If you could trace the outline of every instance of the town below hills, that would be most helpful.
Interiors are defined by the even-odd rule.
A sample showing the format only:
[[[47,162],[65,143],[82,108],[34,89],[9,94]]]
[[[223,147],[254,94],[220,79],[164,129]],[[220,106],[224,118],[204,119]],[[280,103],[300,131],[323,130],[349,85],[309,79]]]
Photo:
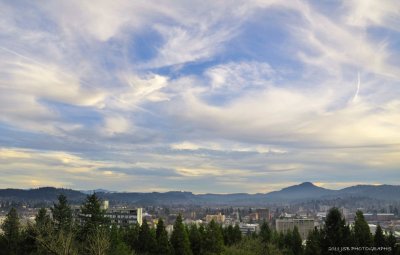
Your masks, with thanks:
[[[152,205],[190,205],[209,206],[213,205],[226,206],[253,206],[271,204],[278,204],[306,202],[321,200],[327,201],[334,200],[359,200],[388,201],[400,202],[400,185],[358,185],[336,190],[319,187],[310,182],[305,182],[300,184],[284,188],[280,190],[267,193],[248,194],[246,193],[221,194],[194,194],[191,192],[173,191],[167,192],[151,192],[147,193],[137,192],[109,192],[105,190],[94,190],[100,198],[120,203],[124,203],[135,204],[143,206]],[[79,202],[84,200],[89,192],[51,187],[44,187],[42,188],[30,189],[26,190],[22,189],[0,189],[0,200],[48,202],[56,201],[58,195],[63,194],[68,197],[70,201]]]

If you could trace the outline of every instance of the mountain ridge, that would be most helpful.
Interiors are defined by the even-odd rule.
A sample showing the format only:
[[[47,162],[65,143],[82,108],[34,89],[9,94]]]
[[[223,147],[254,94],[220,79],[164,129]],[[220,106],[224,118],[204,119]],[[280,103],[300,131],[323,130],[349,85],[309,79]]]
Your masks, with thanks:
[[[283,188],[280,190],[267,193],[258,193],[254,194],[242,193],[220,194],[209,193],[203,194],[195,194],[191,192],[185,191],[151,192],[109,192],[104,190],[98,189],[101,192],[95,192],[103,199],[107,199],[114,202],[139,204],[143,205],[160,204],[179,204],[218,205],[237,205],[260,204],[284,202],[303,201],[322,199],[330,199],[352,197],[360,197],[390,201],[400,201],[400,185],[356,185],[337,190],[328,189],[317,186],[310,182],[304,182],[299,184]],[[87,192],[69,189],[49,187],[29,189],[0,189],[0,199],[6,200],[29,201],[43,201],[48,202],[55,201],[59,194],[64,194],[68,197],[70,201],[83,201],[87,195]]]

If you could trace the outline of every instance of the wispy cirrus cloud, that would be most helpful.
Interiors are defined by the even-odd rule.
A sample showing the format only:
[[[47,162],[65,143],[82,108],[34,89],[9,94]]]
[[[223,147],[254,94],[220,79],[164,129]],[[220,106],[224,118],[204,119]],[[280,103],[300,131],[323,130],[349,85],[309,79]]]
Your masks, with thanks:
[[[392,183],[396,180],[400,139],[399,66],[398,29],[400,5],[392,1],[344,1],[336,4],[301,1],[236,1],[231,4],[213,1],[137,2],[119,0],[115,2],[68,1],[36,3],[0,3],[0,135],[2,187],[25,187],[51,184],[76,188],[88,187],[129,190],[134,183],[138,190],[181,190],[225,192],[265,191],[302,181],[319,181],[328,187],[343,186],[342,179],[346,177],[346,183]]]

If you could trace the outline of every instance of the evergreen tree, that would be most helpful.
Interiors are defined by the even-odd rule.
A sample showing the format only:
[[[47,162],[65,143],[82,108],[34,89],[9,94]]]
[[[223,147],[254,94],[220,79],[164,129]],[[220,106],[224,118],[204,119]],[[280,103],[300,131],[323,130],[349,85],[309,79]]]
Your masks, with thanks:
[[[289,248],[287,249],[291,249],[293,241],[292,242],[293,238],[292,235],[292,231],[289,230],[285,233],[284,238],[284,247]]]
[[[126,230],[122,228],[118,228],[118,227],[114,225],[111,229],[110,234],[110,247],[108,255],[131,255],[132,251],[128,245],[124,242],[124,237],[127,231]]]
[[[138,224],[134,224],[136,225],[131,226],[127,229],[126,230],[126,234],[124,235],[124,239],[125,243],[129,245],[132,250],[138,251],[139,244],[138,237],[139,237],[140,225]]]
[[[305,255],[319,255],[321,254],[320,241],[320,231],[315,227],[308,235],[306,243]]]
[[[157,254],[164,254],[166,255],[171,254],[171,249],[168,237],[168,234],[165,228],[165,226],[163,220],[160,218],[157,224],[156,231],[157,250]]]
[[[268,254],[268,250],[269,244],[271,240],[271,236],[272,234],[267,222],[265,221],[263,221],[262,226],[261,224],[259,236],[261,244],[263,251],[263,253]]]
[[[374,239],[374,246],[377,247],[384,247],[388,244],[386,244],[386,239],[383,233],[383,231],[380,225],[378,223],[378,225],[375,232]]]
[[[55,226],[56,229],[59,230],[63,229],[64,230],[70,229],[72,224],[72,211],[68,203],[67,197],[65,195],[61,194],[58,197],[58,204],[54,203],[53,208],[51,208],[52,213]]]
[[[220,226],[213,220],[207,225],[206,229],[205,248],[206,253],[215,254],[219,254],[222,252],[223,248],[223,237],[220,228]]]
[[[183,224],[182,216],[178,215],[174,225],[174,229],[171,236],[171,242],[173,249],[174,254],[177,255],[191,255],[192,253],[190,248],[190,244],[189,240],[188,235]]]
[[[203,243],[202,236],[198,228],[194,223],[190,228],[189,231],[189,237],[191,248],[193,255],[201,255],[202,253],[202,245]]]
[[[239,224],[238,226],[237,223],[233,229],[232,243],[236,244],[240,242],[242,239],[242,232],[240,230]]]
[[[139,231],[138,242],[138,250],[143,253],[145,253],[152,254],[155,250],[156,246],[156,242],[155,237],[151,230],[150,229],[146,219],[144,219]]]
[[[391,231],[388,237],[387,238],[387,246],[391,248],[391,254],[394,255],[399,255],[400,253],[399,247],[396,247],[396,239],[392,231]]]
[[[223,239],[224,240],[224,244],[228,246],[232,245],[233,241],[232,242],[233,236],[233,229],[232,225],[229,225],[229,226],[222,229]]]
[[[17,255],[19,250],[20,232],[20,226],[19,217],[15,208],[11,208],[6,217],[1,227],[4,233],[3,234],[5,245],[3,252],[5,249],[5,254],[12,255]]]
[[[39,245],[37,244],[36,237],[36,233],[34,229],[30,223],[26,228],[21,231],[20,238],[19,250],[20,254],[27,254],[34,255],[38,254],[42,255],[46,255],[47,253],[39,249]],[[0,247],[2,247],[1,245],[0,243]]]
[[[270,242],[271,241],[271,237],[272,233],[270,228],[269,227],[267,222],[265,221],[264,221],[261,226],[259,235],[262,242],[266,244]]]
[[[362,212],[357,210],[356,214],[354,226],[354,231],[355,245],[359,247],[371,247],[373,243],[373,239],[367,222],[366,222]]]
[[[329,247],[334,247],[353,246],[349,243],[350,237],[351,239],[350,233],[351,234],[348,226],[346,226],[345,220],[342,216],[340,212],[337,208],[331,208],[327,216],[323,230],[322,229],[321,250],[322,254],[329,254]]]
[[[93,195],[88,195],[85,202],[81,207],[81,217],[83,221],[83,226],[81,230],[81,237],[85,240],[91,232],[94,232],[108,224],[108,219],[104,217],[104,212],[101,208],[101,200],[97,197],[96,193],[91,194]]]
[[[48,216],[47,211],[45,208],[41,208],[38,212],[35,218],[35,226],[36,228],[42,236],[46,236],[50,233],[48,233],[48,229],[51,224],[51,220],[49,214]]]
[[[303,253],[302,239],[298,230],[297,226],[295,226],[292,232],[292,241],[291,250],[292,250],[294,255],[299,255]]]

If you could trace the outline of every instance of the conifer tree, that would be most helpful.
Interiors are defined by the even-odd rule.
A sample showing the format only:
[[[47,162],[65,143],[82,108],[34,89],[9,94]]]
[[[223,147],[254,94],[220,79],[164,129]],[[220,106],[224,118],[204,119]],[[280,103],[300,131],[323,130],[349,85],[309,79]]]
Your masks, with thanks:
[[[329,247],[338,247],[349,246],[353,245],[349,241],[351,237],[349,227],[346,225],[345,220],[340,212],[337,208],[331,208],[326,218],[324,227],[322,230],[321,248],[322,254],[327,254],[329,250]]]
[[[213,219],[207,226],[206,228],[205,249],[208,253],[215,254],[219,254],[222,252],[223,248],[223,237],[221,232],[220,227]]]
[[[400,253],[399,247],[396,246],[396,238],[393,233],[392,230],[387,238],[387,246],[391,248],[391,254],[394,255],[399,255]]]
[[[171,244],[173,248],[173,251],[175,255],[191,255],[192,253],[190,248],[190,244],[189,240],[188,235],[183,224],[182,216],[179,213],[176,220],[174,225],[174,229],[171,236]]]
[[[378,225],[375,232],[374,239],[374,246],[377,247],[385,247],[386,245],[386,239],[383,233],[383,231],[380,225],[378,223]]]
[[[238,244],[242,239],[242,232],[240,230],[239,225],[238,226],[237,223],[233,229],[233,240],[231,241],[235,244]]]
[[[72,212],[71,208],[68,203],[67,197],[65,195],[61,194],[58,197],[58,203],[54,203],[53,208],[51,208],[51,209],[56,230],[67,230],[71,228],[72,222]]]
[[[202,247],[203,243],[202,236],[198,228],[194,223],[190,228],[189,231],[189,237],[191,248],[193,255],[201,255],[202,253]]]
[[[81,236],[82,238],[86,238],[91,232],[95,232],[96,231],[100,228],[105,226],[108,222],[108,219],[104,217],[104,212],[101,208],[101,202],[99,198],[97,197],[96,193],[91,194],[93,195],[88,195],[84,203],[81,207],[81,213],[82,213],[81,217],[83,221],[83,226],[81,230]]]
[[[363,214],[361,211],[357,211],[356,214],[354,226],[354,237],[356,244],[356,246],[363,247],[371,247],[373,243],[373,239],[367,222],[366,222]]]
[[[50,217],[47,213],[47,211],[45,208],[41,208],[38,212],[35,218],[35,226],[40,235],[45,236],[49,234],[48,232],[49,226],[52,227],[51,225],[51,221]]]
[[[124,235],[126,234],[126,230],[123,228],[118,228],[118,227],[114,225],[111,229],[110,234],[110,248],[108,254],[109,255],[131,255],[132,251],[128,245],[124,242]]]
[[[265,243],[265,244],[270,242],[271,241],[271,237],[272,233],[270,228],[269,227],[267,222],[265,221],[264,221],[261,226],[259,235],[262,242]]]
[[[308,235],[306,243],[305,254],[306,255],[319,255],[321,254],[320,241],[320,231],[315,227]]]
[[[20,232],[20,226],[19,217],[17,212],[15,208],[11,208],[6,217],[1,227],[4,233],[3,234],[3,235],[5,243],[4,251],[5,249],[5,254],[13,255],[17,255],[19,250]]]
[[[134,225],[129,227],[130,228],[126,229],[126,233],[124,236],[124,241],[129,245],[132,250],[134,250],[138,251],[139,242],[138,240],[140,228],[140,226],[138,223]]]
[[[171,249],[168,237],[168,234],[165,228],[165,226],[163,220],[160,218],[157,224],[156,231],[157,252],[157,254],[163,254],[167,255],[171,254]]]
[[[299,255],[303,253],[302,239],[298,230],[297,226],[295,226],[292,232],[292,243],[291,250],[292,250],[294,255]]]
[[[144,219],[139,231],[138,242],[138,250],[143,253],[152,253],[155,251],[156,247],[156,242],[155,237],[151,230],[150,229],[146,219]]]
[[[261,246],[263,250],[263,252],[267,254],[268,252],[268,246],[271,240],[271,236],[272,234],[267,222],[265,221],[264,220],[260,228],[259,238],[261,243]]]

